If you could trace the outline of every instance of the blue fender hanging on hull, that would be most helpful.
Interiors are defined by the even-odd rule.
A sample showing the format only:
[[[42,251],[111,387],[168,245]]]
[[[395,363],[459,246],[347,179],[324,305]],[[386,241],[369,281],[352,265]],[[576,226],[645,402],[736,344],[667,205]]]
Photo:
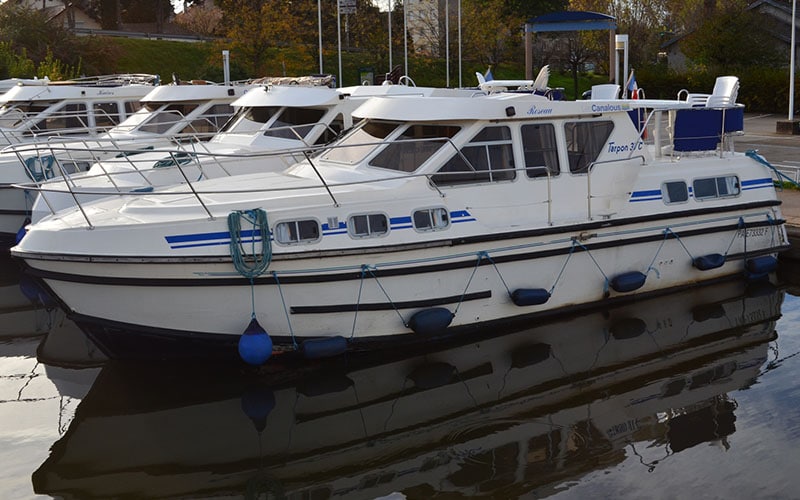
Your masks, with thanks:
[[[337,356],[344,353],[347,349],[347,340],[341,336],[305,340],[301,346],[303,356],[307,359],[322,359]]]
[[[633,271],[631,272],[623,273],[613,278],[610,282],[610,286],[616,291],[622,293],[633,291],[642,287],[645,283],[646,279],[646,275],[637,271]]]
[[[421,334],[435,334],[440,333],[446,329],[452,321],[453,315],[451,311],[445,308],[438,307],[423,310],[416,312],[411,318],[408,323],[409,327],[416,333]]]
[[[720,267],[724,264],[726,260],[726,256],[716,253],[710,254],[701,256],[694,259],[692,263],[695,268],[702,271],[715,269]]]
[[[776,258],[772,256],[767,255],[748,259],[746,262],[745,267],[748,278],[759,278],[777,270],[778,262]]]
[[[252,318],[247,327],[239,339],[238,346],[238,351],[242,360],[251,365],[257,366],[261,365],[269,359],[272,353],[273,344],[272,340],[255,318]]]
[[[515,289],[511,294],[511,298],[515,305],[520,306],[540,305],[546,303],[549,299],[551,295],[547,290],[539,288],[527,289],[529,288]]]

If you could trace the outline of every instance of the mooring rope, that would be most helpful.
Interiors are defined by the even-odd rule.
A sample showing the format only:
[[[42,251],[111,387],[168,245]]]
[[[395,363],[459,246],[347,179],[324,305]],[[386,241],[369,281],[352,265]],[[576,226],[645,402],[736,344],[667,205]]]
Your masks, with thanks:
[[[228,215],[228,226],[230,234],[230,252],[235,269],[243,276],[250,279],[258,277],[265,272],[271,262],[272,254],[271,242],[266,211],[262,209],[252,209],[254,210],[234,211]],[[251,230],[243,232],[241,226],[242,220],[251,224]],[[259,234],[261,238],[261,250],[256,252],[256,241]],[[249,254],[245,249],[244,242],[250,242],[250,249]]]

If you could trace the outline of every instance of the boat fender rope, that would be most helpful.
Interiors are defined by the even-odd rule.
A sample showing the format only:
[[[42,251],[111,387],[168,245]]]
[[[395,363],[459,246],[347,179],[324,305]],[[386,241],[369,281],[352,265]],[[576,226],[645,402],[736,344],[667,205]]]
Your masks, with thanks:
[[[607,298],[610,294],[609,289],[609,279],[597,261],[588,248],[578,241],[576,237],[571,238],[573,242],[573,246],[580,246],[589,256],[594,263],[598,270],[604,278],[603,296]]]
[[[477,258],[475,266],[473,268],[464,290],[461,295],[457,304],[454,311],[451,313],[454,318],[463,302],[464,298],[473,279],[484,257],[488,257],[488,254],[484,251],[479,251],[477,254]]]
[[[491,264],[495,270],[501,282],[505,288],[510,297],[512,293],[502,275],[496,264],[489,254],[488,252],[482,251],[479,254],[480,258],[486,258]]]
[[[266,212],[262,209],[252,209],[254,210],[234,211],[228,215],[228,226],[230,234],[230,251],[233,264],[238,273],[247,278],[255,278],[264,273],[270,264],[272,256],[272,251],[270,234]],[[245,250],[242,231],[242,220],[251,224],[251,229],[249,233],[250,253]],[[256,246],[257,235],[261,235],[261,250],[257,253]]]
[[[282,304],[286,318],[289,331],[294,349],[297,350],[299,346],[296,340],[291,323],[290,316],[285,300],[281,285],[278,276],[277,272],[273,270],[271,273],[277,285]],[[253,311],[255,311],[255,305],[254,307]],[[253,312],[254,316],[255,318],[255,312]]]
[[[405,327],[410,329],[409,323],[404,319],[397,306],[391,298],[374,272],[377,268],[373,265],[368,265],[364,264],[366,265],[362,265],[362,272],[365,268],[369,273],[375,280],[376,283],[379,287],[388,301],[390,303]]]
[[[548,293],[552,295],[557,284],[560,280],[566,268],[569,261],[574,253],[576,245],[575,246],[576,241],[573,239],[571,247],[559,273],[556,278]]]
[[[350,338],[354,338],[359,308],[363,290],[364,279],[368,270],[366,265],[362,265],[360,273],[360,280],[356,303],[352,328]],[[404,326],[408,326],[404,322]]]
[[[782,173],[774,166],[755,150],[746,150],[745,155],[772,170],[779,180],[783,180],[787,182],[796,187],[800,187],[798,183],[786,175]]]

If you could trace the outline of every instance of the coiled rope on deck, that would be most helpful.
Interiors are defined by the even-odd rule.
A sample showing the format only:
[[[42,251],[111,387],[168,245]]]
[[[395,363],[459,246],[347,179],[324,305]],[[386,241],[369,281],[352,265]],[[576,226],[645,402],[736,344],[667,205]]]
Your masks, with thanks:
[[[254,209],[250,210],[234,211],[228,215],[228,226],[230,234],[230,252],[233,264],[238,273],[251,280],[263,274],[270,264],[272,256],[272,249],[267,216],[266,212],[262,209]],[[250,224],[250,229],[242,231],[242,222]],[[255,249],[260,235],[260,250]]]

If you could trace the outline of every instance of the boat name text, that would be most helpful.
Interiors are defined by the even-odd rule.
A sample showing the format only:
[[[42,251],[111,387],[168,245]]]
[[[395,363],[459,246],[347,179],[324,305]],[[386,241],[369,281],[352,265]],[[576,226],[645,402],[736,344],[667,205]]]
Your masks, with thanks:
[[[619,154],[625,152],[629,152],[643,149],[643,142],[641,141],[632,142],[629,144],[622,145],[614,142],[615,141],[610,141],[608,147],[608,153]]]
[[[537,116],[540,115],[549,115],[553,113],[553,109],[551,108],[544,108],[542,109],[538,108],[534,105],[527,111],[527,115]]]
[[[593,112],[597,113],[608,112],[616,112],[630,109],[629,105],[613,104],[592,104],[591,108]]]

